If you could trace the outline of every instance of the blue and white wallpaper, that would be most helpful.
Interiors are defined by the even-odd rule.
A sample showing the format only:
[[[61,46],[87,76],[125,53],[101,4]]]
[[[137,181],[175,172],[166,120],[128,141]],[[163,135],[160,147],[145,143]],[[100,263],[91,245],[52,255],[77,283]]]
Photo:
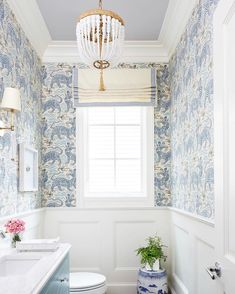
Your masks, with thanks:
[[[79,201],[79,196],[76,200],[76,152],[75,147],[76,125],[76,118],[71,91],[73,66],[81,67],[81,64],[45,64],[41,68],[41,63],[10,10],[5,0],[0,0],[0,98],[6,86],[18,87],[21,93],[22,101],[22,112],[16,115],[16,132],[7,132],[0,138],[0,217],[43,206],[52,207],[72,207],[77,205]],[[120,64],[120,68],[131,67],[157,67],[158,95],[159,103],[155,110],[155,205],[160,206],[172,206],[199,216],[213,219],[214,215],[213,120],[213,69],[212,50],[213,16],[215,8],[219,0],[199,0],[188,23],[179,43],[168,65],[154,64]],[[37,193],[17,193],[18,179],[18,159],[15,145],[21,142],[25,142],[37,148],[42,156],[40,186],[42,190]],[[11,121],[8,112],[1,111],[0,118],[6,125]]]
[[[76,116],[74,108],[71,90],[72,82],[72,69],[74,65],[64,64],[46,64],[43,68],[42,129],[42,179],[41,177],[43,206],[58,207],[69,207],[78,205],[79,197],[76,200],[76,151],[75,147],[76,125]],[[159,103],[155,110],[155,199],[156,205],[163,206],[167,206],[171,204],[170,191],[170,125],[169,121],[170,113],[170,99],[168,66],[155,64],[120,64],[120,68],[132,67],[136,68],[155,67],[157,68],[158,91]],[[81,64],[75,66],[82,67]]]
[[[72,66],[63,64],[49,64],[43,66],[43,84],[42,107],[42,161],[41,174],[42,202],[43,206],[58,207],[64,206],[71,207],[76,206],[76,150],[75,146],[76,136],[76,131],[75,110],[73,106],[73,102],[71,90],[72,82]]]
[[[0,136],[0,217],[10,215],[19,212],[41,207],[41,201],[40,192],[36,193],[18,193],[18,159],[16,147],[18,143],[24,142],[29,144],[40,150],[41,141],[40,130],[40,115],[41,93],[41,63],[36,53],[30,44],[24,33],[18,24],[8,5],[5,0],[0,0],[0,100],[5,87],[16,87],[20,89],[22,104],[22,112],[16,115],[16,128],[15,132],[5,131],[3,136]],[[10,125],[10,114],[4,111],[0,111],[0,119],[6,126]]]
[[[171,107],[171,142],[172,156],[171,160],[172,166],[172,180],[171,184],[172,204],[175,207],[200,216],[213,219],[214,215],[214,191],[213,142],[213,81],[212,52],[213,16],[218,0],[200,0],[198,4],[195,8],[182,37],[173,56],[170,61],[169,68],[171,75],[171,82],[170,82],[172,106]]]

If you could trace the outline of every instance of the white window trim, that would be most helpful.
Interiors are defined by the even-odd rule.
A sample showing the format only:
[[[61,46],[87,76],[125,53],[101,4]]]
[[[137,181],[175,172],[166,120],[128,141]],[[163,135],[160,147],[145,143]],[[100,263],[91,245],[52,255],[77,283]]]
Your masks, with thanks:
[[[85,208],[95,208],[100,207],[104,208],[111,207],[109,208],[116,207],[154,207],[154,107],[148,107],[146,112],[147,116],[146,123],[147,135],[147,139],[146,150],[142,151],[146,152],[147,156],[146,160],[147,164],[146,177],[147,177],[146,186],[147,184],[146,190],[147,196],[145,197],[103,197],[84,197],[84,168],[83,170],[84,162],[84,145],[79,143],[85,139],[84,133],[85,129],[84,122],[84,113],[83,108],[76,108],[76,154],[77,158],[76,163],[77,176],[76,187],[76,192],[78,207]]]

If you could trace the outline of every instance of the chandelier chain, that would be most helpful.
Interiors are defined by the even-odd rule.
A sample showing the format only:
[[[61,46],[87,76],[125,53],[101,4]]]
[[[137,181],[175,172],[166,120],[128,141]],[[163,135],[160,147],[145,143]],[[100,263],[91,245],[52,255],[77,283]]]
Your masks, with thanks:
[[[102,0],[99,0],[99,8],[102,9]]]

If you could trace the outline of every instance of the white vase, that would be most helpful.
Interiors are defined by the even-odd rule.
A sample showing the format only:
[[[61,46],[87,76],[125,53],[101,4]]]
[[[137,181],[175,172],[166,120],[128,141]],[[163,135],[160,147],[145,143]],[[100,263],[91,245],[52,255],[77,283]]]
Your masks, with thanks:
[[[158,258],[153,265],[152,269],[148,263],[145,265],[145,269],[149,271],[153,270],[154,271],[158,271],[160,268],[160,263]]]

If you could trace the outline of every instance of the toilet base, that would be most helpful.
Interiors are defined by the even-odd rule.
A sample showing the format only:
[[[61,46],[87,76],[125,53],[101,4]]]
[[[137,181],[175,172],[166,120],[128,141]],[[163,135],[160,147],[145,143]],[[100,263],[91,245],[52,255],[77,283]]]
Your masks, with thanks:
[[[86,290],[82,290],[70,289],[70,294],[105,294],[107,290],[107,287],[106,286],[102,286],[102,287],[96,289]]]

